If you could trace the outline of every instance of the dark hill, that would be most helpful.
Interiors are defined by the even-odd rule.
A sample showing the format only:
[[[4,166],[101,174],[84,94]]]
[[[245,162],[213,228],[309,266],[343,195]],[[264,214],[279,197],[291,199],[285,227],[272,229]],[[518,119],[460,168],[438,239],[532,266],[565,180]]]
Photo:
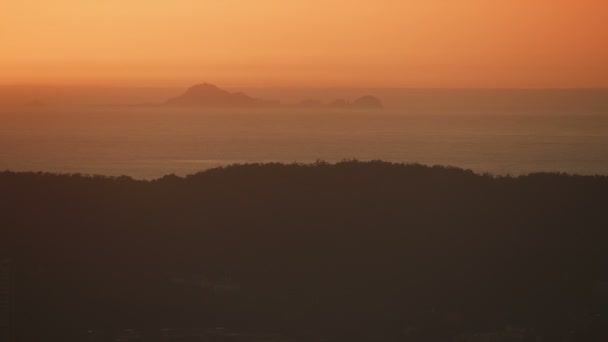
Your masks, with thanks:
[[[152,181],[138,181],[125,177],[116,178],[9,172],[0,173],[0,255],[12,258],[18,303],[15,307],[19,340],[106,341],[128,327],[149,334],[140,341],[201,341],[194,332],[186,339],[158,334],[176,329],[223,327],[231,331],[273,332],[303,340],[375,340],[450,341],[479,332],[504,332],[507,325],[521,330],[530,341],[541,335],[545,340],[606,341],[608,272],[608,217],[605,212],[608,177],[539,174],[517,177],[492,177],[454,168],[370,162],[307,165],[255,164],[214,169],[183,178],[171,176]],[[86,335],[100,329],[107,338]]]

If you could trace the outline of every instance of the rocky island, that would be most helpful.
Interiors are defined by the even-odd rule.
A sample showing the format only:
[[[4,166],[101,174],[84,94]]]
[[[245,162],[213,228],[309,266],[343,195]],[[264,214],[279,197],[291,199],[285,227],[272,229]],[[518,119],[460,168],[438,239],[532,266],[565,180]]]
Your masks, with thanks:
[[[278,103],[276,102],[258,99],[249,96],[241,92],[232,93],[225,90],[221,89],[214,85],[207,83],[203,83],[192,86],[181,95],[171,99],[166,102],[167,105],[176,106],[191,106],[214,107],[248,107],[267,106],[278,105]]]
[[[230,92],[208,83],[201,83],[188,88],[184,93],[174,98],[168,100],[165,104],[170,106],[191,107],[239,107],[243,108],[256,107],[273,107],[280,106],[280,102],[260,99],[252,97],[242,92]],[[327,103],[312,99],[306,99],[297,104],[291,105],[289,107],[306,108],[339,108],[375,109],[382,108],[384,104],[377,98],[370,95],[366,95],[358,98],[351,102],[344,99],[340,99]]]

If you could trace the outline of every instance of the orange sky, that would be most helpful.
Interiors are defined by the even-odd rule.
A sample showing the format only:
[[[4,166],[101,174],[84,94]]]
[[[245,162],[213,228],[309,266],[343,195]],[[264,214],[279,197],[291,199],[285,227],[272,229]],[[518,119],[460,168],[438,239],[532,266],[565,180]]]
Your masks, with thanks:
[[[78,84],[183,85],[204,81],[230,87],[248,86],[327,87],[339,86],[432,87],[608,87],[608,0],[235,0],[0,0],[0,84]]]

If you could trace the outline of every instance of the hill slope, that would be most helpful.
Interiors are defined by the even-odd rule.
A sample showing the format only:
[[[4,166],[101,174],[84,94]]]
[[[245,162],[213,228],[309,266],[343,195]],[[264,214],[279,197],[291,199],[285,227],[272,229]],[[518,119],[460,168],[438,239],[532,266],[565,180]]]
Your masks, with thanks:
[[[354,339],[403,337],[405,327],[419,340],[444,340],[472,332],[501,329],[507,324],[524,327],[551,340],[551,336],[598,336],[605,321],[606,298],[596,291],[607,279],[608,220],[605,211],[608,177],[574,176],[550,174],[495,178],[459,169],[373,162],[347,162],[307,165],[255,164],[214,169],[184,178],[169,176],[153,181],[138,181],[127,178],[0,172],[0,215],[4,232],[0,252],[13,258],[19,272],[17,284],[22,301],[18,307],[19,329],[23,342],[50,336],[77,341],[91,326],[112,329],[135,327],[157,331],[162,327],[224,326],[234,329],[253,329]]]

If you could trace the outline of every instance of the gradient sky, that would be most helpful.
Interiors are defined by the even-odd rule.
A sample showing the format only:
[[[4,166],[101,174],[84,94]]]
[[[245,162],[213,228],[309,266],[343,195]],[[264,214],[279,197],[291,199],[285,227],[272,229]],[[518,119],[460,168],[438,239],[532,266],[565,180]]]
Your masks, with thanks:
[[[0,84],[79,84],[184,85],[204,81],[230,87],[248,86],[297,87],[539,87],[608,87],[608,0],[236,0],[6,0],[0,2]]]

